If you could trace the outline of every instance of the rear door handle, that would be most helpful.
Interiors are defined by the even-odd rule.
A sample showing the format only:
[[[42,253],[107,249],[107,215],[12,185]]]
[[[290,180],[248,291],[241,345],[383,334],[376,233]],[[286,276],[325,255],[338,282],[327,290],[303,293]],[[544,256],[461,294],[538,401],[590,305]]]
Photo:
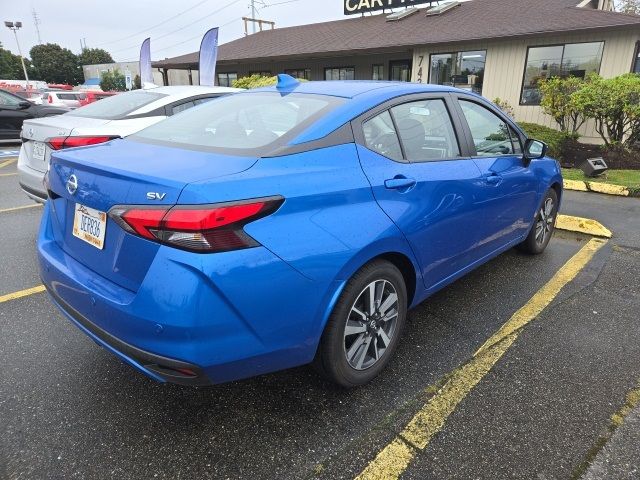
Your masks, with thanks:
[[[389,179],[385,180],[385,187],[388,189],[396,189],[400,190],[404,189],[408,189],[416,185],[416,180],[411,178],[401,177],[395,177],[397,178]]]

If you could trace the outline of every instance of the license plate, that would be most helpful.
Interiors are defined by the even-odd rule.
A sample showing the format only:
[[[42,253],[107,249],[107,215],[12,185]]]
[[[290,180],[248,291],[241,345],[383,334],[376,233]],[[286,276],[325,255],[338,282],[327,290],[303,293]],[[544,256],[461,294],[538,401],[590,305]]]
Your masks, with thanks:
[[[106,213],[95,209],[90,208],[80,204],[76,204],[73,228],[73,235],[99,249],[103,249],[106,229]]]
[[[34,142],[33,145],[33,158],[36,160],[44,161],[45,159],[45,154],[46,148],[44,143],[40,142]]]

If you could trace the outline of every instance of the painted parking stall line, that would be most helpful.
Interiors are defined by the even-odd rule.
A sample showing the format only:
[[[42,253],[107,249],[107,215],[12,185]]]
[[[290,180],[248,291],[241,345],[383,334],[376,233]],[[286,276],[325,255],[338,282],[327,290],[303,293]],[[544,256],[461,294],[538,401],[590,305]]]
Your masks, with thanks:
[[[35,294],[45,291],[45,287],[43,285],[39,285],[34,287],[7,294],[0,296],[0,303],[2,303],[13,300],[21,298]]]
[[[4,209],[0,209],[0,213],[6,213],[16,211],[40,207],[44,206],[43,205],[38,203],[34,203],[34,204],[27,205],[15,207],[8,208]]]
[[[7,166],[17,161],[17,158],[14,158],[0,162],[0,168],[2,168]],[[0,156],[0,158],[3,158],[3,156]],[[5,155],[4,157],[6,157]]]
[[[443,428],[449,415],[454,412],[458,404],[465,398],[515,342],[522,328],[538,316],[553,300],[566,284],[572,281],[602,247],[606,244],[607,240],[593,238],[572,257],[568,260],[544,286],[499,329],[474,355],[470,361],[453,372],[445,384],[414,416],[391,442],[383,448],[356,478],[356,480],[369,480],[398,479],[411,463],[414,457],[428,446],[433,436]]]

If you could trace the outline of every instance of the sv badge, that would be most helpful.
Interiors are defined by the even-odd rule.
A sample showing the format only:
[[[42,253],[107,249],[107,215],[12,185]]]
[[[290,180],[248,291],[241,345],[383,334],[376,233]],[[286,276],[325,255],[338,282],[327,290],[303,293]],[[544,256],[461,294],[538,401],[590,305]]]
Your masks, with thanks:
[[[151,192],[147,192],[146,196],[148,200],[162,200],[166,197],[166,193]]]

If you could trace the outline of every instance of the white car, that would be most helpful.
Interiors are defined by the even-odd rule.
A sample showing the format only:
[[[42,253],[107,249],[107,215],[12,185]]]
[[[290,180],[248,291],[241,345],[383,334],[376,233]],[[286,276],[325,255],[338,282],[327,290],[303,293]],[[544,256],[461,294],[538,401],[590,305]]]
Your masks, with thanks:
[[[42,103],[51,106],[59,107],[71,109],[75,109],[81,106],[81,100],[85,99],[85,94],[82,92],[67,91],[63,89],[58,91],[50,91],[42,93]]]
[[[43,178],[48,166],[52,151],[67,148],[91,145],[131,135],[174,114],[217,97],[239,91],[239,89],[223,87],[184,86],[168,86],[123,93],[107,98],[54,117],[41,118],[24,121],[21,134],[22,144],[19,155],[18,164],[19,183],[23,191],[32,199],[43,204],[48,196],[43,185]]]

